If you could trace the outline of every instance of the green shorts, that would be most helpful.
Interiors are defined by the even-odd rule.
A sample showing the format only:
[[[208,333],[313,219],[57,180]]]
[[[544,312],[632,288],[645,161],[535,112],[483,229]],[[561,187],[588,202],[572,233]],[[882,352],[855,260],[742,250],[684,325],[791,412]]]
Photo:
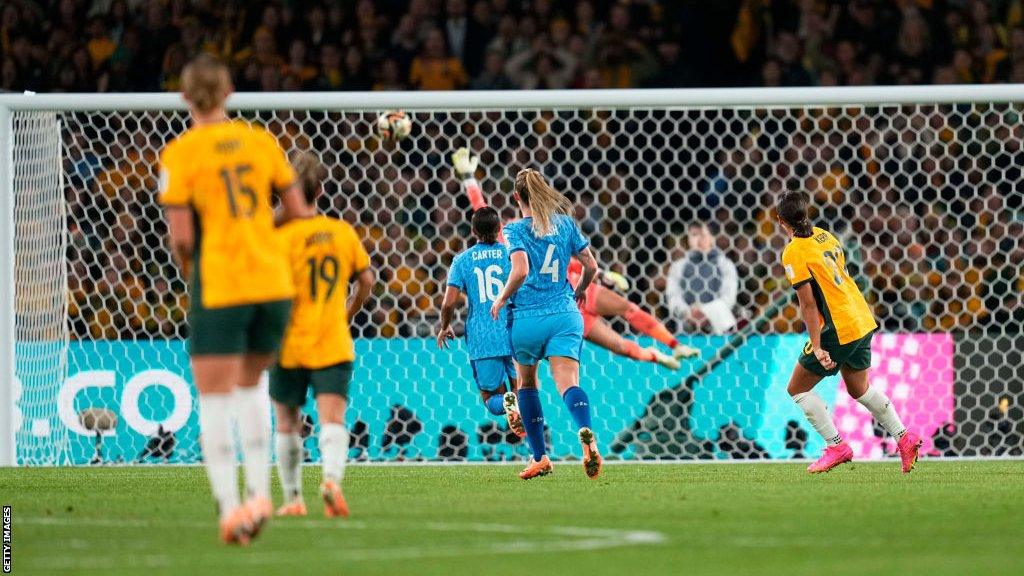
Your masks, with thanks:
[[[314,396],[327,393],[337,394],[347,398],[353,370],[353,362],[341,362],[341,363],[318,369],[294,368],[283,368],[279,365],[275,365],[270,371],[270,396],[274,401],[290,406],[303,406],[306,401],[308,388],[312,387]]]
[[[189,324],[190,334],[188,347],[190,355],[218,355],[256,353],[272,353],[278,350],[290,317],[291,299],[269,302],[210,309],[202,307],[199,302],[195,302],[189,312]]]
[[[838,339],[833,331],[828,335],[822,335],[822,348],[828,352],[836,365],[831,371],[825,369],[814,354],[810,340],[806,344],[801,355],[798,360],[800,364],[809,371],[819,376],[824,377],[837,374],[843,366],[859,371],[870,368],[872,359],[871,352],[871,343],[875,332],[868,334],[861,338],[843,345],[838,344]]]

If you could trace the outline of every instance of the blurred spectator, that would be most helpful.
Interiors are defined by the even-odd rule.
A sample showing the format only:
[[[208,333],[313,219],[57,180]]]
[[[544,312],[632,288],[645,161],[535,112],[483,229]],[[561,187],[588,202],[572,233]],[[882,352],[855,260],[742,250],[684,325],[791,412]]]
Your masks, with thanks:
[[[428,33],[422,50],[418,56],[414,58],[410,66],[410,84],[419,89],[426,90],[452,90],[463,87],[468,83],[468,78],[460,60],[447,55],[444,36],[439,29],[432,29]]]
[[[665,294],[668,308],[673,315],[684,322],[693,330],[721,334],[732,330],[736,325],[736,319],[733,313],[738,291],[738,276],[735,264],[721,251],[715,247],[715,239],[706,223],[696,222],[690,224],[687,231],[688,251],[670,266],[666,281]]]

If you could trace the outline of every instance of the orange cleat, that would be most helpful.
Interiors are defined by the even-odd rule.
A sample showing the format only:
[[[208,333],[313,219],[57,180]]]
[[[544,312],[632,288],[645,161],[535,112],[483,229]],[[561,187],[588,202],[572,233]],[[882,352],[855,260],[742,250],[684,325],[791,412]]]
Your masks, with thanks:
[[[334,481],[326,480],[321,484],[320,493],[325,506],[324,512],[326,517],[330,518],[335,517],[349,517],[349,508],[340,488]]]
[[[603,461],[598,449],[594,433],[588,428],[581,428],[578,433],[579,439],[581,443],[583,451],[583,467],[586,474],[590,479],[596,479],[602,470]]]
[[[304,501],[300,498],[287,502],[277,509],[276,516],[307,516],[307,508]]]
[[[509,428],[519,437],[523,439],[527,435],[518,406],[516,392],[505,392],[503,399],[503,403]]]
[[[519,473],[519,477],[524,480],[528,480],[536,477],[548,475],[553,472],[553,467],[548,456],[544,455],[540,461],[536,461],[532,458],[530,459],[526,468]]]
[[[251,525],[250,539],[256,537],[273,514],[273,508],[272,503],[268,498],[253,496],[243,505],[248,509]]]
[[[252,530],[252,526],[250,512],[246,505],[242,505],[237,507],[220,520],[220,538],[223,543],[245,546],[250,542]]]

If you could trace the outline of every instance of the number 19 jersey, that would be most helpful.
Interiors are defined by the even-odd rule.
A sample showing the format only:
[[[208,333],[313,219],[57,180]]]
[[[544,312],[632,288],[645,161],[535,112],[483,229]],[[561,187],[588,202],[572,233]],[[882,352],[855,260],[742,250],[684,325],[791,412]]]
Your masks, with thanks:
[[[478,244],[457,255],[453,260],[448,275],[447,284],[466,294],[468,307],[465,324],[465,334],[467,347],[471,360],[512,355],[508,332],[507,311],[504,307],[497,321],[491,318],[490,309],[506,284],[511,267],[508,250],[502,243],[489,244]]]
[[[369,257],[355,231],[348,223],[323,215],[291,221],[280,228],[278,235],[287,254],[296,290],[290,321],[283,340],[279,361],[280,367],[316,369],[354,360],[355,352],[347,315],[348,287],[351,278],[369,266]]]

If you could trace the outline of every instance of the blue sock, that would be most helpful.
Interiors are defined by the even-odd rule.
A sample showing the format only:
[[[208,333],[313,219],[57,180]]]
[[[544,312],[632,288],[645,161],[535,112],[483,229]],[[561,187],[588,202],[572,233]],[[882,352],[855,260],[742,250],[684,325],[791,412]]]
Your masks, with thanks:
[[[505,411],[503,403],[503,394],[496,394],[485,400],[485,405],[489,412],[495,415],[504,415]]]
[[[538,390],[534,388],[521,388],[517,393],[519,408],[533,457],[535,461],[540,461],[546,452],[544,433],[544,420]]]
[[[591,414],[589,402],[587,394],[578,386],[574,386],[566,390],[563,395],[563,399],[577,428],[591,428]]]

